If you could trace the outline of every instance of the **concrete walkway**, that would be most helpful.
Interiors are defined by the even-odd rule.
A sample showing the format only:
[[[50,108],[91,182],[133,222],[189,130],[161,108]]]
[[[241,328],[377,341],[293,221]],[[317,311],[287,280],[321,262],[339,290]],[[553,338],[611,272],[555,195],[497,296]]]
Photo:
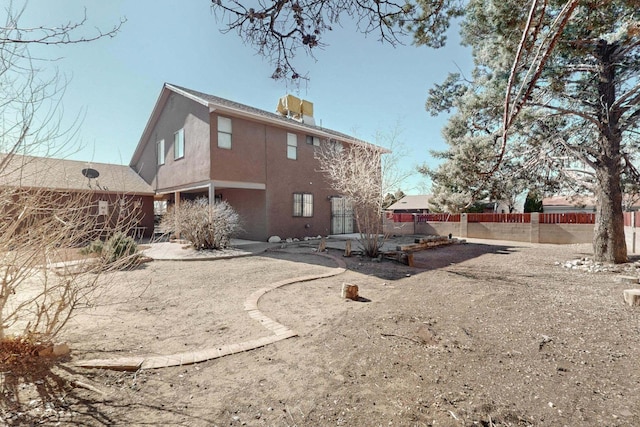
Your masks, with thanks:
[[[291,337],[298,336],[296,332],[266,316],[259,310],[258,305],[260,298],[266,293],[286,285],[334,276],[343,273],[346,269],[346,264],[342,259],[323,253],[316,254],[335,260],[338,266],[323,274],[297,277],[276,282],[257,290],[247,297],[244,303],[244,309],[250,317],[272,332],[273,335],[238,343],[224,345],[193,351],[161,356],[145,356],[110,359],[97,359],[76,361],[74,365],[80,367],[135,371],[139,369],[152,369],[197,363],[221,357],[262,347]],[[183,249],[184,245],[173,243],[152,243],[150,249],[145,250],[145,255],[155,259],[176,260],[228,258],[234,256],[245,256],[262,252],[271,247],[279,245],[255,242],[244,242],[237,246],[245,249],[236,249],[239,254],[215,257],[216,253],[195,258],[188,255],[195,250]],[[226,251],[217,251],[221,254]]]
[[[150,247],[142,251],[142,254],[155,260],[188,261],[199,260],[209,260],[231,258],[254,255],[262,252],[277,245],[270,243],[236,239],[232,239],[231,248],[220,250],[196,250],[187,243],[169,242],[155,242],[146,244],[142,244]]]
[[[150,248],[141,251],[144,255],[156,260],[188,261],[197,260],[207,260],[247,256],[259,254],[269,249],[305,246],[317,248],[320,244],[320,239],[314,239],[289,242],[272,243],[237,239],[232,239],[230,248],[223,250],[209,250],[197,251],[186,243],[164,242],[140,243]],[[332,249],[344,251],[347,241],[351,241],[353,250],[356,251],[360,249],[357,240],[361,236],[357,233],[340,235],[330,235],[325,239],[326,247]],[[397,239],[391,239],[383,243],[382,251],[396,250]]]

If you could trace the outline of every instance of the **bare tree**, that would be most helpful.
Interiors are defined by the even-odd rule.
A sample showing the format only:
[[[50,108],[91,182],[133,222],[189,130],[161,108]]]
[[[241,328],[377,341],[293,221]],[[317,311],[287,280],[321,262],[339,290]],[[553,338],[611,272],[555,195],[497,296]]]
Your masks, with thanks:
[[[49,156],[60,152],[72,141],[78,123],[67,129],[61,128],[61,99],[66,83],[60,75],[47,69],[50,60],[32,57],[28,48],[33,45],[57,45],[83,43],[117,35],[122,22],[105,32],[96,29],[93,35],[81,35],[86,18],[56,26],[21,27],[20,20],[27,4],[18,7],[12,1],[1,10],[0,38],[0,115],[2,122],[0,133],[0,151],[4,153],[0,158],[0,340],[10,333],[35,342],[50,341],[63,328],[75,309],[92,301],[92,296],[99,290],[100,272],[130,264],[130,257],[116,260],[102,257],[68,263],[78,247],[106,233],[125,232],[139,220],[140,204],[128,195],[113,195],[111,215],[96,215],[98,202],[92,189],[83,192],[47,189],[46,182],[41,186],[23,186],[32,157],[28,154]],[[39,178],[46,181],[46,171]]]
[[[9,333],[41,342],[50,342],[65,325],[76,308],[90,305],[99,291],[107,284],[101,280],[101,272],[133,265],[136,255],[126,256],[78,257],[78,249],[96,239],[126,232],[138,221],[139,212],[133,199],[119,196],[111,204],[111,213],[107,218],[97,215],[98,203],[92,192],[73,192],[14,187],[5,187],[0,194],[0,341]]]
[[[394,126],[387,131],[380,130],[376,132],[374,139],[376,145],[386,149],[384,156],[381,156],[382,184],[382,194],[395,193],[402,189],[411,190],[405,187],[407,180],[418,173],[417,169],[413,167],[409,169],[403,168],[401,162],[409,156],[405,145],[402,139],[402,135],[403,131],[401,122],[397,122]]]
[[[444,34],[449,25],[450,18],[461,14],[460,1],[454,0],[423,0],[398,2],[391,0],[379,0],[372,2],[357,0],[326,1],[308,0],[279,0],[260,2],[251,2],[240,0],[212,0],[212,8],[219,22],[224,24],[223,32],[236,32],[244,41],[253,46],[259,54],[269,59],[275,68],[272,77],[276,79],[286,78],[297,79],[303,77],[297,70],[293,63],[296,52],[301,49],[312,57],[314,50],[324,47],[323,36],[335,26],[339,26],[342,19],[350,19],[356,22],[359,31],[365,34],[376,34],[380,40],[396,45],[408,34],[413,34],[418,43],[438,47],[442,46],[446,38]]]
[[[383,172],[381,168],[381,159],[386,150],[371,144],[363,143],[353,143],[345,145],[336,142],[328,141],[323,143],[316,149],[315,156],[319,163],[319,169],[325,176],[331,188],[346,198],[351,202],[357,227],[360,234],[360,243],[366,255],[372,257],[377,256],[385,238],[383,231],[382,217],[383,191]]]

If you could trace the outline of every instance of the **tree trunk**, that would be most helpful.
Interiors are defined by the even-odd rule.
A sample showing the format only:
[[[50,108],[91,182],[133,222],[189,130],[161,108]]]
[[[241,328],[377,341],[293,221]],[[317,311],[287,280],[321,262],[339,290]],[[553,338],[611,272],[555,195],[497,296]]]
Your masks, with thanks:
[[[612,161],[607,165],[600,165],[596,172],[598,183],[596,197],[596,221],[594,229],[593,246],[595,261],[617,263],[623,263],[628,261],[626,243],[624,231],[624,222],[622,206],[622,190],[621,192],[619,165]]]
[[[596,200],[596,221],[593,240],[595,261],[623,263],[628,261],[624,229],[624,222],[622,206],[621,171],[621,142],[622,138],[619,123],[621,112],[618,108],[614,108],[616,97],[616,76],[617,54],[619,50],[617,43],[608,43],[604,40],[599,40],[595,55],[599,62],[598,83],[598,93],[600,101],[600,107],[598,113],[598,120],[600,124],[600,153],[595,164],[595,170],[597,181]]]

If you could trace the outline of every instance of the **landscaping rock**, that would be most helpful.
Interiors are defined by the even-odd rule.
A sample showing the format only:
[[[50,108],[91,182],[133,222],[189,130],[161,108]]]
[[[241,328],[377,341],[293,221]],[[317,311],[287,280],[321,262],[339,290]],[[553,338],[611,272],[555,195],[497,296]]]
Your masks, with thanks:
[[[279,243],[283,240],[278,236],[270,236],[268,240],[269,243]]]
[[[640,289],[627,289],[629,290],[624,290],[624,301],[630,306],[640,306]]]

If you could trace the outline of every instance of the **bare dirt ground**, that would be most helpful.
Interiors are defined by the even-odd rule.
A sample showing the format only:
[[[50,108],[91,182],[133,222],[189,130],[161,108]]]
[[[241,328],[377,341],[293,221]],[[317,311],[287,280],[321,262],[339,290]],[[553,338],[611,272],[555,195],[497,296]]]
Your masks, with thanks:
[[[114,273],[117,279],[95,308],[81,313],[62,338],[72,347],[72,359],[59,365],[17,375],[5,374],[2,413],[5,424],[92,425],[276,426],[640,426],[640,376],[637,369],[640,352],[640,308],[627,307],[622,300],[622,290],[633,286],[617,282],[618,272],[591,273],[563,268],[555,263],[591,255],[590,245],[556,246],[484,241],[427,250],[415,255],[415,269],[389,261],[377,262],[356,257],[346,258],[349,271],[335,277],[289,285],[266,294],[258,304],[264,314],[297,331],[300,335],[262,348],[194,365],[134,372],[120,372],[74,368],[71,362],[78,359],[164,354],[233,343],[270,334],[242,310],[245,298],[258,288],[283,279],[323,272],[336,264],[314,254],[309,247],[292,248],[251,257],[210,261],[154,261],[129,272]],[[339,298],[343,282],[359,285],[362,301],[356,302]],[[626,275],[635,275],[635,265],[628,265]],[[20,402],[14,402],[11,392],[20,396]]]

